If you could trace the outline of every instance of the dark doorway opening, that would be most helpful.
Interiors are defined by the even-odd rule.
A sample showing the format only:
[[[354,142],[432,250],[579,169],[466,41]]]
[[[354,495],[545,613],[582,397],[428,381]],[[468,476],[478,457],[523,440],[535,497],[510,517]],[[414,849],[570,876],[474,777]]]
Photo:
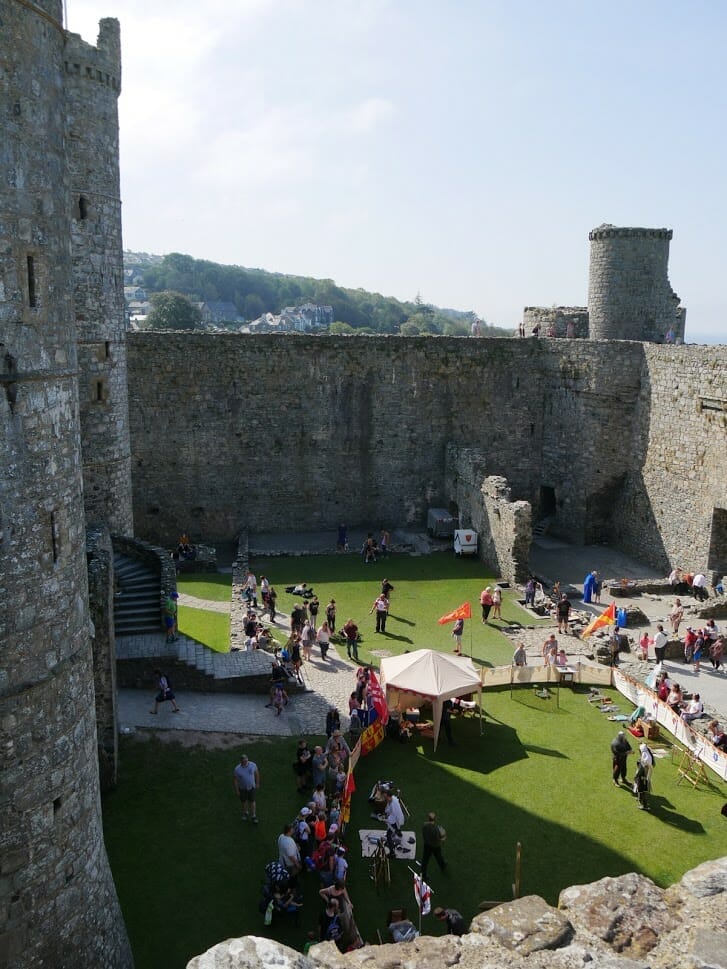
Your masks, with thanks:
[[[539,509],[541,518],[554,516],[556,513],[556,501],[555,488],[541,485],[539,496]]]
[[[708,561],[708,569],[716,572],[719,579],[727,573],[727,509],[715,508],[713,510]]]

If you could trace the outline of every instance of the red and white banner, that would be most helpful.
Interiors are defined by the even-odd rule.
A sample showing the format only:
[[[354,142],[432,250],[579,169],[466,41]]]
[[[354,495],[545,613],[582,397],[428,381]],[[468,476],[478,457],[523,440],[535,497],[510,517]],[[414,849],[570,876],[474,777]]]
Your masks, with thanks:
[[[417,905],[422,915],[430,914],[431,909],[431,890],[427,883],[417,874],[414,874],[414,892]]]
[[[378,718],[385,727],[389,718],[389,712],[385,697],[379,681],[373,670],[370,670],[367,688],[367,693],[373,707],[376,710]]]

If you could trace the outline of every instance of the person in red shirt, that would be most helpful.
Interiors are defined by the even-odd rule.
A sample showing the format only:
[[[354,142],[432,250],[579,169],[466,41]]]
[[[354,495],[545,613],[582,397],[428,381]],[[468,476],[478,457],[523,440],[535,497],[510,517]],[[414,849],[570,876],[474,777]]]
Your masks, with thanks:
[[[351,617],[342,628],[342,632],[346,638],[346,645],[348,658],[358,662],[358,628]]]

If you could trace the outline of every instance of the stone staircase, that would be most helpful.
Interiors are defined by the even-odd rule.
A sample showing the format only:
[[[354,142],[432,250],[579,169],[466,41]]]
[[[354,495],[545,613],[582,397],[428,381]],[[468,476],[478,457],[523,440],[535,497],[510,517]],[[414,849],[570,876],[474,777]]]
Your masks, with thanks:
[[[242,677],[263,675],[269,677],[270,673],[272,654],[259,650],[251,652],[241,651],[226,653],[220,653],[184,636],[179,636],[177,642],[171,645],[176,647],[178,660],[217,680],[232,679]]]
[[[153,668],[158,667],[169,673],[175,689],[211,693],[268,693],[272,655],[266,651],[219,653],[182,634],[174,642],[166,643],[164,631],[158,630],[153,634],[116,636],[117,682],[120,688],[151,689],[154,684]]]
[[[536,522],[532,529],[532,534],[533,538],[543,537],[549,529],[553,520],[552,516],[548,516],[543,518]]]
[[[114,600],[114,625],[117,638],[121,636],[152,634],[162,634],[161,607],[162,593],[160,576],[154,570],[138,559],[116,552],[114,556],[114,569],[116,584],[116,592]]]

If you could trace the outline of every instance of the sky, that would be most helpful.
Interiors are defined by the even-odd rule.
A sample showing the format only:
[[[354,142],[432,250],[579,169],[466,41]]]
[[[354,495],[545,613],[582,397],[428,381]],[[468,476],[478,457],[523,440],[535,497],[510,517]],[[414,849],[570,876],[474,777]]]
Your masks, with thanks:
[[[124,248],[161,254],[180,252],[217,262],[316,277],[404,299],[475,312],[491,324],[516,327],[525,305],[587,305],[589,230],[601,224],[672,228],[669,280],[687,308],[686,342],[725,343],[727,171],[727,3],[716,0],[328,0],[65,0],[67,28],[95,45],[100,18],[113,15],[122,23],[122,93],[119,102]]]

